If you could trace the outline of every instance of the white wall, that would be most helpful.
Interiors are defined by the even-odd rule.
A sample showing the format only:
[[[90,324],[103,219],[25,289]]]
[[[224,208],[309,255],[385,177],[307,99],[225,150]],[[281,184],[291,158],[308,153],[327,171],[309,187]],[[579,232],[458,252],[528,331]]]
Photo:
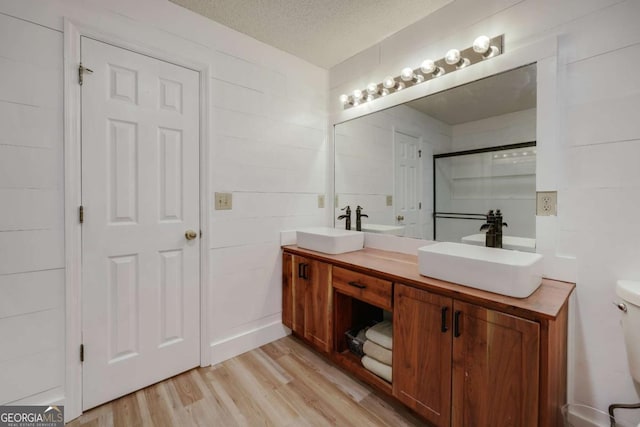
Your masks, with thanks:
[[[452,127],[452,151],[460,151],[492,147],[511,144],[536,141],[536,108],[519,111],[470,122],[454,125]]]
[[[336,218],[342,213],[340,209],[349,204],[354,210],[357,205],[363,206],[363,212],[370,216],[363,221],[376,224],[397,225],[393,206],[386,205],[386,195],[394,195],[394,130],[422,139],[422,186],[422,225],[423,237],[432,238],[433,186],[432,153],[450,152],[451,138],[451,127],[446,124],[407,106],[399,106],[385,110],[335,126],[335,191],[339,198],[335,213]],[[344,221],[336,221],[336,227],[344,227]]]
[[[0,404],[11,402],[46,403],[64,399],[64,269],[63,190],[63,83],[62,79],[63,17],[104,29],[126,39],[140,35],[184,57],[203,56],[213,65],[211,118],[213,127],[210,140],[211,191],[233,192],[233,211],[210,211],[209,338],[214,363],[286,334],[280,322],[281,302],[281,270],[279,231],[300,226],[324,225],[327,213],[317,207],[317,195],[326,193],[326,113],[327,71],[196,15],[165,0],[110,1],[52,0],[0,0],[0,163],[0,343]],[[175,46],[187,47],[177,53]]]
[[[55,399],[63,394],[64,374],[64,263],[62,147],[63,143],[62,78],[62,34],[58,32],[9,17],[0,14],[0,152],[0,343],[0,403],[14,402],[44,392],[45,398]]]
[[[440,58],[451,47],[466,47],[479,34],[505,34],[507,51],[514,51],[542,38],[557,35],[559,43],[557,95],[549,94],[553,99],[538,99],[538,118],[557,119],[557,128],[538,135],[538,141],[553,143],[553,149],[543,154],[538,146],[538,161],[545,165],[537,174],[538,190],[558,190],[558,218],[538,218],[537,230],[545,229],[539,241],[552,256],[577,256],[577,275],[576,304],[572,306],[573,326],[570,332],[570,400],[605,409],[611,402],[634,402],[640,399],[629,372],[620,324],[620,314],[610,302],[615,299],[615,281],[624,278],[640,280],[640,231],[639,200],[640,170],[637,165],[640,154],[640,83],[636,71],[640,64],[640,3],[636,0],[484,0],[459,0],[330,70],[330,105],[333,112],[341,111],[338,94],[363,87],[370,81],[379,81],[387,74],[397,75],[399,70],[409,64],[419,64],[426,57]],[[558,110],[539,110],[550,101],[560,106]],[[538,68],[538,84],[546,71]],[[554,61],[545,61],[544,67],[554,67]]]

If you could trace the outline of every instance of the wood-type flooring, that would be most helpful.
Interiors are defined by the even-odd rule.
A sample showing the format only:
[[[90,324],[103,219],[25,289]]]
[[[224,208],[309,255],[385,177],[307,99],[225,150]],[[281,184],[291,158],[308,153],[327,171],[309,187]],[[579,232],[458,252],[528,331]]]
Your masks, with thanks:
[[[371,388],[348,375],[308,348],[297,339],[289,336],[214,366],[194,369],[90,410],[67,425],[72,427],[129,426],[219,426],[223,427],[252,426],[296,427],[301,426],[421,426],[426,424],[404,407],[377,395]]]

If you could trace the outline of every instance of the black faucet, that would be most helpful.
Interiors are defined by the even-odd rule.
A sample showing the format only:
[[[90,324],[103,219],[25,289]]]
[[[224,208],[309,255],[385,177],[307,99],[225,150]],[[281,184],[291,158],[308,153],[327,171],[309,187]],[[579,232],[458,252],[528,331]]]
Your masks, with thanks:
[[[362,231],[362,229],[361,218],[364,217],[368,218],[368,215],[364,214],[362,214],[362,207],[358,205],[356,209],[356,230],[358,231]]]
[[[497,209],[495,216],[495,239],[496,245],[495,247],[499,248],[503,248],[502,241],[503,234],[502,229],[504,227],[508,227],[508,224],[505,222],[503,222],[503,218],[500,209]]]
[[[350,231],[351,227],[351,209],[349,205],[345,207],[340,210],[346,211],[345,214],[338,216],[337,220],[345,219],[345,229]]]
[[[495,215],[493,210],[491,210],[486,214],[487,222],[480,227],[480,231],[486,231],[485,238],[485,247],[496,247],[495,236]]]
[[[503,222],[501,211],[497,209],[494,215],[494,211],[490,210],[486,216],[487,218],[487,222],[481,226],[480,231],[486,231],[485,240],[485,246],[487,247],[502,248],[502,227],[507,227],[508,225]]]

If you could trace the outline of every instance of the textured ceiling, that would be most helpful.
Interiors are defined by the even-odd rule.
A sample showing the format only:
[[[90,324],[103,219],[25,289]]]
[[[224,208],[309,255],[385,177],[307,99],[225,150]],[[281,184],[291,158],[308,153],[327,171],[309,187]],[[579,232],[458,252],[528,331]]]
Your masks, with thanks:
[[[405,104],[450,125],[454,125],[524,110],[536,107],[536,64],[516,69],[431,95]]]
[[[328,69],[419,20],[452,1],[448,0],[251,0],[169,0],[175,3],[270,45],[285,51],[319,66]]]

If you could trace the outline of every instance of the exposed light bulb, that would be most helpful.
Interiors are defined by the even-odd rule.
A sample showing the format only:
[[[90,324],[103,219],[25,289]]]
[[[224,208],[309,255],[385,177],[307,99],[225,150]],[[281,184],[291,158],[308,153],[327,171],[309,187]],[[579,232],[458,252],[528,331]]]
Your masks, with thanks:
[[[461,57],[461,52],[457,49],[450,49],[445,56],[445,62],[450,65],[455,65],[457,69],[463,68],[469,65],[470,61],[466,58]]]
[[[374,95],[370,94],[368,94],[366,98],[366,101],[369,102],[373,101],[375,99]]]
[[[475,52],[483,54],[483,53],[487,52],[490,46],[490,38],[484,35],[481,35],[474,40],[473,45],[473,49]]]
[[[492,46],[491,44],[490,38],[484,35],[477,37],[474,41],[473,46],[473,50],[477,53],[481,54],[485,60],[486,59],[492,57],[498,54],[500,50],[496,46]]]
[[[345,94],[341,94],[339,98],[340,102],[343,104],[347,104],[349,101],[349,96]]]
[[[360,105],[360,101],[359,99],[355,99],[354,97],[352,104],[354,107]]]
[[[426,74],[431,74],[435,72],[437,68],[434,61],[429,59],[422,61],[421,67],[421,71]]]
[[[367,85],[367,90],[368,94],[373,95],[377,94],[378,92],[378,85],[375,83],[371,83]]]
[[[403,81],[409,81],[413,80],[414,76],[413,68],[412,70],[410,67],[407,67],[402,69],[401,74],[400,76]]]
[[[360,101],[363,97],[363,94],[361,90],[357,89],[353,91],[353,95],[354,101],[356,100]]]
[[[389,76],[388,76],[384,78],[383,83],[384,88],[389,89],[395,87],[396,83],[395,79],[393,77]]]
[[[385,96],[389,94],[389,90],[387,88],[383,88],[381,92],[381,96]]]
[[[434,77],[436,77],[440,76],[445,73],[444,72],[443,68],[437,66],[435,62],[431,59],[427,59],[422,62],[421,66],[421,70],[423,74],[430,74]]]
[[[454,65],[456,64],[460,61],[461,57],[460,51],[456,49],[451,49],[446,53],[445,58],[445,62],[450,65]]]

